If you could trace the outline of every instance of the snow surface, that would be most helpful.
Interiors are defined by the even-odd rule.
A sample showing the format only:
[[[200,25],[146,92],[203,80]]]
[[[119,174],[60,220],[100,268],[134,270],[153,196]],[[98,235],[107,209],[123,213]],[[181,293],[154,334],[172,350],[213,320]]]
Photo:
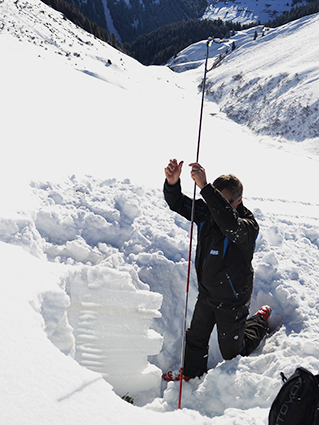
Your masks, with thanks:
[[[287,0],[242,0],[211,0],[208,5],[202,19],[209,19],[213,20],[220,19],[223,21],[228,21],[237,22],[242,25],[246,25],[252,23],[265,23],[281,15],[286,11],[290,11],[293,6],[293,2],[287,2]],[[299,1],[295,6],[299,6],[307,3],[304,1]]]
[[[303,99],[318,99],[318,76],[312,57],[306,52],[316,52],[318,48],[313,35],[318,32],[319,18],[315,15],[270,32],[253,42],[253,30],[234,35],[237,48],[208,73],[208,95],[205,102],[200,159],[211,181],[221,173],[235,172],[244,183],[245,204],[253,210],[261,228],[254,259],[255,283],[251,309],[252,315],[264,302],[272,305],[271,332],[251,357],[222,361],[214,332],[210,341],[209,374],[183,385],[182,410],[177,409],[179,384],[161,382],[161,371],[179,368],[190,225],[168,209],[162,197],[163,169],[171,156],[186,160],[181,180],[185,191],[192,193],[193,187],[187,164],[193,161],[196,151],[205,41],[190,47],[177,73],[166,67],[145,67],[74,26],[59,14],[37,0],[2,0],[0,4],[1,100],[0,239],[2,296],[1,303],[0,420],[4,424],[162,424],[266,425],[270,406],[281,385],[280,371],[290,376],[298,365],[317,373],[319,369],[318,303],[319,257],[319,194],[315,187],[318,177],[318,134],[313,113],[300,120],[297,113],[289,120],[298,137],[282,124],[286,117],[278,112]],[[253,78],[259,79],[263,95],[272,108],[264,108],[264,120],[270,120],[274,112],[279,114],[280,135],[260,130],[261,116],[251,114]],[[287,82],[297,71],[299,75],[292,90],[274,91],[278,85],[266,83],[284,73]],[[227,117],[229,102],[235,107],[242,105],[249,120],[239,119],[239,123]],[[192,268],[188,321],[196,299],[196,277]],[[221,44],[213,43],[209,68],[219,59]],[[225,89],[219,98],[213,93],[224,84]],[[134,399],[134,405],[120,399],[123,395]],[[247,83],[239,88],[239,74]]]
[[[319,74],[318,63],[313,59],[319,55],[319,47],[315,36],[319,23],[319,13],[312,16],[308,16],[276,29],[265,29],[260,27],[239,33],[229,39],[214,43],[210,53],[210,58],[208,62],[207,93],[210,99],[218,104],[222,112],[235,121],[246,125],[258,135],[267,135],[281,139],[283,143],[287,141],[298,142],[307,146],[307,151],[313,151],[318,154],[319,116]],[[206,43],[200,42],[179,53],[176,58],[171,61],[170,65],[174,70],[181,72],[196,67],[203,62],[200,59],[200,51],[203,58]],[[305,50],[304,45],[305,38],[310,48]],[[258,39],[254,40],[254,32],[257,31]],[[233,42],[237,48],[232,50]]]

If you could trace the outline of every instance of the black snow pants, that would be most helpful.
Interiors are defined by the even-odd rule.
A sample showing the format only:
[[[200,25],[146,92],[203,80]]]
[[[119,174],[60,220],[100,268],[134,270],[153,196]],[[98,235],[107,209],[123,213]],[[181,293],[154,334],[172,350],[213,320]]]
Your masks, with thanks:
[[[229,360],[240,354],[247,357],[259,344],[268,330],[268,326],[264,318],[258,315],[254,315],[246,321],[248,314],[248,309],[246,305],[234,310],[232,309],[218,309],[205,303],[199,298],[196,303],[190,327],[187,331],[186,336],[186,342],[184,368],[184,376],[192,378],[203,375],[207,370],[207,366],[209,343],[210,336],[216,323],[217,328],[219,347],[222,355],[225,360]]]

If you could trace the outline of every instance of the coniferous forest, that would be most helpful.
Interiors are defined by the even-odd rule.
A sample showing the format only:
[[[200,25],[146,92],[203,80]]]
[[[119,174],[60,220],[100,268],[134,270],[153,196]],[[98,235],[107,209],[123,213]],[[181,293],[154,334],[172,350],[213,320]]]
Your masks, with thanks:
[[[289,12],[287,11],[281,15],[274,19],[266,23],[264,25],[273,28],[283,25],[287,23],[301,18],[302,17],[314,14],[319,12],[319,0],[308,0],[307,4],[303,6],[296,6],[292,8]]]
[[[141,0],[107,0],[107,7],[117,32],[123,43],[126,42],[130,43],[140,35],[150,32],[171,23],[200,18],[203,14],[207,6],[207,0]],[[90,0],[86,1],[78,0],[65,0],[80,9],[83,14],[91,19],[95,20],[98,24],[103,26],[105,21],[104,6],[102,0]]]
[[[57,10],[63,14],[65,18],[70,20],[76,25],[82,28],[86,31],[98,38],[106,42],[119,50],[123,50],[121,43],[116,40],[115,36],[110,34],[106,27],[102,27],[95,22],[92,21],[73,5],[64,0],[40,0],[44,3],[50,6],[54,9]]]
[[[172,57],[189,45],[212,36],[216,38],[222,38],[229,37],[232,31],[238,31],[244,28],[239,23],[223,22],[221,19],[213,21],[209,20],[198,20],[194,19],[184,22],[174,23],[155,30],[148,34],[144,34],[140,36],[130,44],[125,43],[124,46],[131,54],[135,58],[145,65],[153,64],[158,65],[165,63]]]
[[[222,38],[229,37],[233,31],[239,31],[246,28],[237,23],[226,22],[219,20],[212,21],[206,20],[190,19],[165,25],[157,29],[139,36],[130,42],[125,42],[123,46],[106,28],[102,28],[98,23],[92,21],[81,12],[76,7],[65,0],[41,0],[47,4],[63,13],[65,17],[92,34],[98,38],[108,43],[114,47],[130,55],[145,65],[153,64],[158,65],[164,64],[172,57],[189,45],[212,36],[216,38]],[[280,16],[271,21],[265,23],[265,26],[274,28],[308,15],[314,14],[319,12],[319,0],[310,1],[304,6],[293,7],[289,12],[285,12]]]

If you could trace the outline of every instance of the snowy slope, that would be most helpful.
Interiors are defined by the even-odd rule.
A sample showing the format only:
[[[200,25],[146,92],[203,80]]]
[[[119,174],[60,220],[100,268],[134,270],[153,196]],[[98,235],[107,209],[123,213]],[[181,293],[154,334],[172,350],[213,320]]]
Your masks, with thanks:
[[[281,136],[285,139],[301,142],[308,141],[318,153],[317,148],[319,133],[318,108],[319,84],[319,73],[317,64],[314,58],[318,56],[319,50],[315,35],[319,27],[319,15],[314,15],[289,24],[273,31],[269,32],[255,44],[253,42],[248,46],[249,50],[245,55],[241,55],[240,49],[228,57],[222,67],[213,72],[209,80],[209,89],[213,100],[218,102],[222,110],[230,117],[238,122],[245,123],[258,134],[267,134],[273,136]],[[307,39],[309,49],[304,48],[303,39]],[[277,47],[275,52],[273,48],[274,39]],[[225,71],[228,77],[224,79]]]
[[[178,384],[163,385],[161,371],[179,367],[182,323],[190,225],[169,211],[162,197],[163,169],[171,155],[184,159],[183,187],[191,193],[193,186],[187,169],[195,154],[200,102],[198,86],[202,79],[205,41],[191,48],[183,63],[197,62],[196,66],[186,72],[174,73],[167,67],[145,67],[85,33],[37,0],[0,2],[0,54],[3,65],[0,69],[2,161],[0,171],[0,220],[2,347],[0,364],[1,424],[60,424],[175,423],[266,425],[270,405],[281,385],[279,373],[291,374],[299,364],[316,373],[319,369],[318,306],[319,254],[319,195],[311,183],[318,180],[318,154],[311,143],[303,138],[313,123],[311,114],[300,123],[300,143],[296,144],[286,133],[277,138],[254,133],[250,129],[231,120],[212,102],[213,74],[219,85],[223,80],[238,93],[238,81],[232,77],[243,69],[250,79],[261,62],[263,78],[267,78],[280,68],[287,72],[287,51],[313,94],[317,95],[315,70],[309,56],[296,54],[294,47],[301,36],[305,45],[315,49],[312,36],[317,24],[316,16],[258,38],[258,49],[251,41],[252,33],[235,34],[239,47],[208,74],[210,97],[206,100],[203,124],[201,159],[211,180],[223,172],[235,172],[245,184],[245,203],[255,214],[261,228],[254,259],[255,281],[251,314],[265,302],[272,306],[271,333],[251,357],[222,361],[214,333],[210,345],[209,374],[183,385],[182,411],[177,411]],[[196,279],[192,270],[189,318],[196,298]],[[217,60],[220,52],[211,50],[210,65]],[[126,395],[134,399],[135,407],[120,399]],[[264,84],[264,95],[272,94],[272,87]],[[266,48],[272,51],[272,62],[265,57]]]
[[[214,20],[219,19],[226,21],[238,22],[242,25],[253,23],[265,23],[281,15],[283,12],[291,10],[293,4],[283,0],[256,1],[254,0],[236,0],[232,1],[224,0],[211,0],[202,18]],[[298,6],[305,3],[301,1],[296,5]]]
[[[268,135],[285,141],[302,142],[308,148],[318,153],[319,129],[318,107],[319,89],[319,73],[317,62],[314,58],[318,57],[319,49],[315,34],[319,27],[319,14],[310,17],[306,17],[276,29],[269,29],[257,28],[258,38],[254,41],[255,28],[238,33],[233,37],[220,43],[215,42],[211,50],[208,65],[209,72],[207,78],[207,93],[210,99],[218,104],[220,110],[233,120],[246,125],[259,135]],[[179,54],[170,64],[172,68],[180,72],[196,67],[201,63],[198,59],[198,54],[205,55],[205,48],[203,43],[198,43],[197,49],[191,46]],[[308,48],[303,47],[306,38]],[[232,50],[233,42],[237,48]]]

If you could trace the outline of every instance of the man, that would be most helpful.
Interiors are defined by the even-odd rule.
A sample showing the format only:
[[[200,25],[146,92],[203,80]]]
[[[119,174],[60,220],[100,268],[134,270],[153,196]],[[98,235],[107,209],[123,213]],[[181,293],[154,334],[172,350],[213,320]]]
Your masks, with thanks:
[[[201,191],[202,199],[195,200],[194,221],[198,228],[198,239],[195,263],[199,292],[190,327],[187,331],[184,368],[184,380],[201,376],[207,371],[208,343],[215,324],[217,325],[219,348],[224,359],[231,359],[239,354],[247,356],[258,346],[268,330],[268,321],[271,311],[270,306],[263,306],[257,313],[247,320],[253,285],[253,274],[252,261],[255,244],[259,229],[258,225],[252,213],[242,203],[243,186],[239,179],[232,175],[219,176],[212,184],[207,184],[205,169],[198,163],[191,163],[191,176]],[[192,200],[181,193],[180,178],[183,162],[178,163],[175,159],[170,161],[165,170],[164,196],[170,208],[191,221]],[[179,380],[179,374],[171,371],[164,374],[163,378],[168,381]]]

